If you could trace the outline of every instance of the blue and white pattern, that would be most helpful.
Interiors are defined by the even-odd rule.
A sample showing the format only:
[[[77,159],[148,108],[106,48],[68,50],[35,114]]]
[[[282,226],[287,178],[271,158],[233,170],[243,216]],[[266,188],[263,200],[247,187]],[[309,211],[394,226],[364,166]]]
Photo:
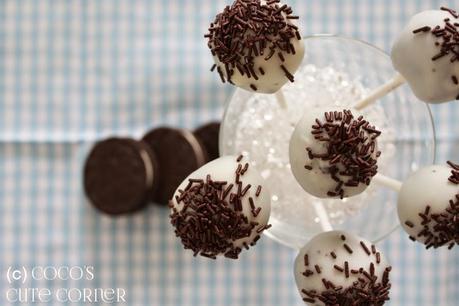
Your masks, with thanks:
[[[28,280],[19,287],[72,288],[121,287],[127,291],[127,305],[302,305],[294,283],[292,269],[295,252],[264,237],[253,251],[243,253],[239,261],[222,259],[215,261],[193,257],[183,250],[169,225],[166,210],[155,207],[129,218],[110,219],[99,214],[87,204],[81,189],[81,167],[88,149],[95,139],[113,134],[139,136],[149,128],[163,124],[192,128],[211,119],[220,118],[223,104],[232,89],[220,83],[217,75],[209,72],[212,60],[203,37],[211,18],[229,1],[201,0],[180,0],[20,1],[2,0],[0,6],[0,305],[27,305],[7,302],[5,293],[10,286],[6,277],[7,267],[50,265],[54,266],[91,265],[95,267],[95,279],[80,281],[52,281]],[[411,15],[424,9],[458,5],[456,1],[378,0],[289,0],[295,11],[302,18],[301,27],[304,35],[315,33],[335,33],[364,39],[388,51],[395,36]],[[407,239],[399,230],[381,245],[394,267],[391,305],[415,306],[452,306],[459,304],[459,251],[438,250],[427,252]],[[451,103],[433,107],[437,127],[438,161],[459,160],[459,104]],[[63,305],[55,300],[45,305]]]

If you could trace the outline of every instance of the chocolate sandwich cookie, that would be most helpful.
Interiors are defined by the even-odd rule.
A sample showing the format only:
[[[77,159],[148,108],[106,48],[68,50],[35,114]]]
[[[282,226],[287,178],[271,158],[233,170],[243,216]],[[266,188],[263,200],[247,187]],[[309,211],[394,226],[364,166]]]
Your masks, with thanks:
[[[118,215],[130,213],[137,211],[144,207],[148,201],[149,195],[154,188],[157,182],[156,175],[156,164],[154,154],[146,143],[127,138],[110,138],[99,142],[95,145],[87,157],[84,169],[84,189],[87,196],[90,201],[98,210],[111,215]]]
[[[194,132],[194,134],[199,140],[206,151],[209,162],[219,157],[219,138],[220,122],[212,122],[197,128]]]
[[[160,127],[148,132],[142,139],[147,143],[155,154],[158,164],[159,178],[157,191],[153,193],[151,198],[153,202],[166,205],[177,187],[188,175],[200,167],[206,162],[207,158],[206,154],[202,146],[195,136],[190,132],[184,130],[165,127]]]

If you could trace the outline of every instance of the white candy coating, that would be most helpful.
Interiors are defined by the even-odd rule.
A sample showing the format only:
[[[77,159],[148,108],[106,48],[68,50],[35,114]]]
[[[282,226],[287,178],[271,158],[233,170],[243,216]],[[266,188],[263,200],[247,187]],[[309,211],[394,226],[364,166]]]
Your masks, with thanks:
[[[268,94],[277,92],[283,85],[289,81],[280,65],[283,65],[293,75],[301,64],[304,56],[304,44],[303,40],[298,40],[292,37],[291,42],[294,47],[296,52],[295,54],[283,52],[283,55],[285,60],[283,63],[277,54],[276,54],[266,61],[265,58],[269,53],[269,49],[266,47],[262,55],[254,57],[254,67],[262,67],[265,74],[257,73],[258,80],[256,80],[252,77],[249,78],[247,74],[241,75],[238,69],[234,69],[234,73],[231,77],[231,81],[237,86],[249,91],[254,91],[251,87],[251,85],[256,86],[258,93],[268,93]],[[228,78],[223,65],[215,55],[214,60],[217,65],[221,67],[226,79]]]
[[[295,178],[305,191],[314,196],[321,198],[325,198],[330,197],[326,194],[335,188],[337,183],[330,175],[328,170],[330,166],[330,162],[319,159],[320,158],[309,159],[306,148],[311,148],[314,153],[321,154],[327,152],[327,143],[322,141],[318,141],[311,132],[314,124],[317,117],[321,122],[325,122],[324,113],[330,111],[342,111],[342,109],[326,107],[327,108],[320,108],[308,109],[295,128],[290,140],[289,149],[289,154],[291,169]],[[349,197],[359,194],[365,190],[368,186],[363,183],[359,183],[356,187],[347,186],[343,186],[344,193],[344,197]],[[355,119],[360,115],[356,110],[352,110]],[[337,174],[338,177],[345,181],[349,178]],[[337,165],[340,170],[344,170],[344,166],[339,163]],[[305,169],[305,165],[312,167],[312,170]],[[376,158],[377,149],[372,156]]]
[[[448,18],[453,22],[459,22],[459,19],[455,19],[450,13],[440,10],[429,10],[420,13],[412,17],[407,25],[399,35],[393,46],[391,55],[394,68],[402,74],[409,84],[413,92],[419,99],[429,103],[439,103],[453,100],[459,95],[459,86],[453,83],[451,78],[454,75],[459,78],[459,61],[451,63],[451,56],[445,56],[434,61],[431,59],[440,52],[441,47],[435,45],[437,39],[431,32],[417,33],[413,33],[414,30],[427,26],[434,28],[439,25],[443,28],[445,24],[444,19]]]
[[[361,273],[357,274],[349,273],[348,279],[343,271],[341,272],[334,268],[334,264],[344,269],[346,260],[348,263],[349,271],[353,269],[358,270],[361,268],[368,272],[372,262],[375,269],[375,276],[377,276],[377,282],[381,282],[385,270],[389,265],[384,257],[380,252],[380,262],[378,265],[376,255],[371,252],[371,244],[370,242],[357,236],[341,231],[332,231],[318,234],[304,246],[300,251],[295,260],[294,267],[295,280],[298,289],[302,297],[309,297],[302,290],[309,291],[314,290],[319,294],[327,290],[322,280],[323,279],[330,281],[336,286],[343,286],[344,289],[352,286],[353,282],[357,281],[359,277],[365,278]],[[370,251],[369,256],[360,244],[361,240]],[[315,303],[308,305],[326,305],[317,298]],[[343,244],[347,244],[352,250],[352,255],[347,251]],[[311,270],[313,274],[307,277],[303,273],[307,270]],[[309,265],[305,266],[305,254],[307,254]],[[315,265],[319,267],[321,272],[317,273]],[[335,253],[336,259],[331,255],[331,251]],[[341,235],[345,235],[345,240],[341,240]]]
[[[264,186],[264,180],[254,168],[249,166],[247,170],[241,177],[240,181],[244,183],[242,188],[250,184],[251,186],[242,199],[242,212],[247,218],[249,222],[257,222],[258,224],[253,230],[250,236],[233,241],[233,246],[243,248],[244,243],[250,244],[260,234],[256,232],[257,229],[268,224],[271,209],[270,192]],[[180,195],[179,190],[184,190],[188,184],[190,179],[199,179],[206,180],[207,175],[211,176],[212,181],[225,181],[229,184],[235,184],[231,192],[237,192],[236,174],[235,173],[239,164],[245,165],[244,159],[237,163],[237,156],[223,156],[206,164],[188,176],[179,186],[175,192],[172,201],[173,208],[180,212],[183,208],[183,202],[177,203],[176,196]],[[255,217],[253,216],[249,200],[252,197],[255,207],[260,207],[262,211]],[[257,186],[263,186],[258,197],[256,196]],[[228,200],[230,194],[225,198]]]
[[[459,186],[448,181],[448,179],[451,174],[451,168],[444,165],[432,165],[420,169],[412,174],[403,184],[398,197],[398,215],[404,230],[418,241],[424,243],[426,239],[424,236],[418,238],[417,234],[423,229],[422,220],[418,213],[424,213],[427,206],[430,206],[430,214],[438,214],[444,212],[449,205],[449,201],[456,198],[455,197],[459,192]],[[411,227],[406,224],[406,220],[414,224],[414,227]]]

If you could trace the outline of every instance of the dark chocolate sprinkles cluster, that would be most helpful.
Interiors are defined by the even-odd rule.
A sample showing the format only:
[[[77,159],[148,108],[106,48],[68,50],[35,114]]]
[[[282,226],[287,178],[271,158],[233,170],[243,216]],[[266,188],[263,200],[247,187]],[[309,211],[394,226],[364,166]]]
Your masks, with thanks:
[[[459,244],[459,192],[455,197],[449,201],[449,205],[442,213],[431,213],[431,208],[428,204],[423,212],[418,214],[421,220],[422,230],[417,233],[417,237],[423,237],[425,238],[424,244],[426,245],[426,249],[442,247],[443,246],[448,246],[448,249],[452,249],[456,244]],[[448,160],[448,165],[452,167],[451,176],[447,179],[454,184],[459,184],[459,165],[458,165]],[[409,220],[405,221],[405,223],[408,227],[412,228],[415,226],[413,222]],[[415,241],[416,237],[410,236],[411,240]]]
[[[170,217],[171,223],[175,228],[175,233],[181,240],[185,248],[194,250],[194,256],[199,255],[215,259],[217,255],[222,254],[227,258],[237,259],[242,249],[233,245],[233,241],[248,237],[256,230],[256,237],[250,242],[250,247],[255,244],[264,230],[270,227],[270,225],[261,225],[256,222],[250,221],[243,212],[242,202],[250,188],[252,188],[251,184],[244,185],[243,180],[244,173],[248,170],[249,163],[241,164],[242,156],[237,159],[238,165],[235,174],[235,182],[213,181],[211,175],[207,175],[206,179],[189,179],[188,184],[184,190],[179,190],[180,195],[175,197],[177,207],[171,200],[169,204],[172,210]],[[253,198],[249,196],[248,200],[250,204],[252,217],[256,218],[261,211],[261,207],[256,207]],[[255,197],[259,196],[262,190],[262,186],[256,186]],[[243,243],[243,248],[249,249],[249,244]]]
[[[441,10],[449,12],[451,18],[444,18],[444,24],[438,25],[433,28],[429,26],[424,26],[414,30],[413,33],[416,34],[431,33],[436,39],[435,45],[440,49],[438,53],[432,57],[432,61],[435,61],[446,56],[449,57],[451,63],[459,62],[459,13],[452,9],[445,7],[441,7]],[[452,74],[451,78],[451,82],[455,85],[459,86],[459,83],[458,76]],[[458,94],[455,98],[459,100],[459,87],[458,88]]]
[[[452,168],[450,177],[448,179],[451,183],[455,184],[459,184],[459,165],[454,163],[450,161],[448,161],[447,164]]]
[[[216,56],[223,65],[213,65],[212,70],[216,68],[223,82],[227,81],[232,83],[231,78],[236,68],[241,75],[258,80],[260,75],[265,75],[264,67],[255,67],[254,58],[263,55],[266,62],[276,55],[284,63],[286,54],[295,54],[296,50],[291,42],[292,39],[301,39],[297,26],[291,23],[288,19],[298,19],[298,16],[292,15],[292,8],[286,5],[279,5],[280,0],[268,0],[264,4],[259,0],[236,0],[231,6],[227,6],[224,11],[216,16],[215,20],[210,26],[209,31],[205,36],[208,40],[208,44],[213,56]],[[285,76],[293,83],[294,77],[282,63],[280,68],[285,72]],[[257,87],[251,83],[251,88],[256,91]]]
[[[348,306],[383,305],[389,298],[389,291],[391,287],[389,279],[389,275],[392,268],[389,266],[384,270],[381,280],[375,273],[375,265],[372,261],[367,268],[361,267],[355,270],[349,266],[349,263],[346,259],[342,264],[338,264],[340,259],[334,252],[329,253],[337,263],[333,265],[333,269],[342,274],[347,278],[353,277],[357,279],[348,287],[339,286],[333,283],[333,281],[322,277],[322,282],[325,288],[321,293],[314,290],[308,290],[302,289],[303,301],[310,303],[316,303],[319,301],[328,306]],[[304,265],[307,267],[303,275],[308,278],[316,274],[321,274],[322,268],[318,265],[310,266],[308,254],[304,255]],[[376,265],[381,263],[381,256],[374,246],[369,247],[361,240],[360,245],[366,254],[375,258]],[[350,255],[354,252],[347,244],[343,244],[343,246]]]
[[[323,153],[314,153],[311,147],[306,148],[310,160],[317,158],[329,162],[330,166],[326,170],[334,181],[336,181],[336,187],[332,190],[328,191],[328,196],[333,197],[339,196],[341,199],[345,196],[343,187],[355,187],[362,183],[369,185],[372,177],[377,174],[377,159],[381,153],[377,149],[376,138],[382,133],[373,126],[361,116],[355,119],[350,110],[342,110],[344,111],[324,112],[325,122],[317,118],[311,132],[316,140],[326,143],[327,152]],[[306,170],[312,170],[312,166],[306,165]]]

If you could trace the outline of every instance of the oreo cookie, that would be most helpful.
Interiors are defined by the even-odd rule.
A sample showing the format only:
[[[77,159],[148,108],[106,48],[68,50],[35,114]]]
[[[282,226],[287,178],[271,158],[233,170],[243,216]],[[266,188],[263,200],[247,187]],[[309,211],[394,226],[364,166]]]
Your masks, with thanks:
[[[157,169],[156,158],[148,145],[142,142],[127,138],[110,138],[99,142],[93,147],[86,160],[84,168],[84,189],[87,196],[94,207],[103,212],[110,215],[119,215],[132,213],[141,209],[148,203],[148,199],[157,184]]]
[[[159,175],[157,192],[153,193],[151,199],[154,203],[166,205],[172,196],[175,190],[179,185],[187,176],[200,167],[205,164],[208,159],[206,153],[201,144],[194,135],[194,134],[185,130],[166,127],[160,127],[149,132],[141,139],[148,144],[157,158]]]
[[[199,140],[206,151],[209,162],[219,157],[219,138],[220,122],[212,122],[197,128],[194,132],[194,134],[198,140]]]

